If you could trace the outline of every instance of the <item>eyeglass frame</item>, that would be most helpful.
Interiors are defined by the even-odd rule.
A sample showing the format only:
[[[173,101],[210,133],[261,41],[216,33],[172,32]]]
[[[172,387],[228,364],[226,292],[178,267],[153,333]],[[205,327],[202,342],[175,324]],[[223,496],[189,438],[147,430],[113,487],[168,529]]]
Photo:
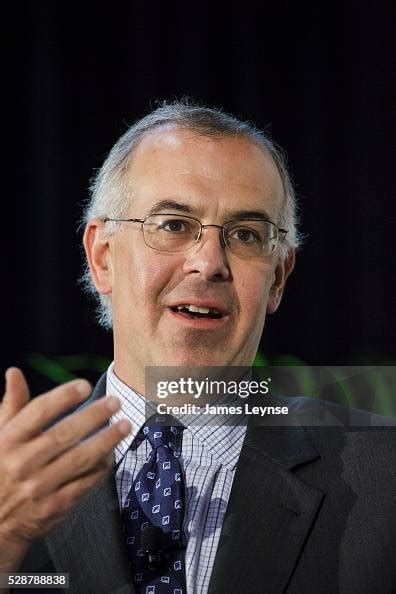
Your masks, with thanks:
[[[288,230],[279,227],[271,221],[261,218],[254,218],[238,219],[227,221],[222,225],[208,224],[203,225],[200,220],[190,216],[178,213],[151,213],[142,219],[138,218],[117,219],[111,218],[106,218],[102,220],[105,222],[137,222],[141,223],[141,228],[143,232],[143,238],[146,246],[156,251],[162,251],[170,253],[181,253],[193,248],[197,244],[200,242],[203,234],[203,229],[210,227],[221,229],[221,233],[220,237],[222,246],[231,249],[225,238],[225,227],[231,224],[246,221],[264,222],[273,225],[277,230],[277,243],[275,248],[269,255],[273,254],[278,247],[280,238],[284,240],[288,232]],[[199,233],[193,244],[189,247],[179,251],[175,251],[157,248],[155,248],[147,243],[145,238],[144,227],[145,221],[153,216],[173,216],[186,218],[199,223],[200,227]]]

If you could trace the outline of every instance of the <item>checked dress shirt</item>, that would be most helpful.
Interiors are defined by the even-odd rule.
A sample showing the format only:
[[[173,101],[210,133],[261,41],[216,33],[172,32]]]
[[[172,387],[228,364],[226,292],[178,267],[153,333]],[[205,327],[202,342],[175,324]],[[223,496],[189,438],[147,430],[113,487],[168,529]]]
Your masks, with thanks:
[[[188,594],[207,594],[210,579],[225,514],[237,463],[246,431],[246,426],[233,426],[189,425],[188,419],[182,415],[177,418],[185,427],[182,438],[182,453],[179,460],[185,481],[183,535],[187,547],[185,551],[185,568]],[[112,418],[113,423],[125,417],[132,422],[131,434],[122,440],[115,449],[116,471],[116,481],[120,510],[127,499],[132,484],[138,473],[149,457],[152,448],[147,439],[142,440],[137,437],[146,420],[145,411],[147,400],[122,382],[114,372],[112,363],[107,372],[107,394],[116,396],[120,399],[122,407]]]

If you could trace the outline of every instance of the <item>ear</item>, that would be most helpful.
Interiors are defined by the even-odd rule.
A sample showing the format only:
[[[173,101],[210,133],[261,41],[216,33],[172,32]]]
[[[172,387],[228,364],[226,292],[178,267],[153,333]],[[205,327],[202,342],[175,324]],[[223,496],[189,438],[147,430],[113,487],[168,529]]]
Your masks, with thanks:
[[[91,274],[92,280],[98,292],[102,295],[112,293],[112,275],[110,253],[110,248],[109,237],[104,234],[104,222],[96,217],[88,223],[84,232],[83,241]]]
[[[287,278],[294,268],[295,262],[295,250],[289,250],[286,257],[283,259],[279,259],[274,272],[274,280],[270,290],[267,305],[267,313],[270,314],[275,313],[278,308],[281,301]]]

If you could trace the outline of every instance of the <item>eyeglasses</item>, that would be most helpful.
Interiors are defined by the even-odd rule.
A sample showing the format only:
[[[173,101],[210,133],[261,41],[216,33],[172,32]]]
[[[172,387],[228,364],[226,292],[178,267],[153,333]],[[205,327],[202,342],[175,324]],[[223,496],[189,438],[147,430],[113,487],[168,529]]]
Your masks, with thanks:
[[[105,218],[104,222],[110,221],[119,222],[139,222],[142,227],[144,240],[147,246],[155,250],[169,252],[182,252],[190,249],[201,240],[204,228],[214,227],[221,230],[220,240],[223,246],[227,246],[233,254],[243,258],[264,257],[271,255],[276,249],[280,240],[285,238],[287,230],[280,228],[272,222],[261,219],[233,220],[221,225],[210,224],[204,225],[198,220],[189,216],[165,213],[149,215],[143,219],[132,218],[122,219]]]

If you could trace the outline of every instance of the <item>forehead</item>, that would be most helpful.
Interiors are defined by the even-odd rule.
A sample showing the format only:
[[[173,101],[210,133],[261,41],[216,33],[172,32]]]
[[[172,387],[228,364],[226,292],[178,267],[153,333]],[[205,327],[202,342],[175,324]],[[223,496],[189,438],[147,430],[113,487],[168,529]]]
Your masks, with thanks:
[[[131,183],[134,207],[150,207],[159,200],[166,198],[188,202],[196,212],[215,206],[222,211],[260,208],[264,209],[274,217],[278,214],[283,194],[281,179],[270,155],[248,138],[240,137],[213,137],[203,136],[189,130],[173,127],[163,127],[145,135],[134,152],[127,174]]]

